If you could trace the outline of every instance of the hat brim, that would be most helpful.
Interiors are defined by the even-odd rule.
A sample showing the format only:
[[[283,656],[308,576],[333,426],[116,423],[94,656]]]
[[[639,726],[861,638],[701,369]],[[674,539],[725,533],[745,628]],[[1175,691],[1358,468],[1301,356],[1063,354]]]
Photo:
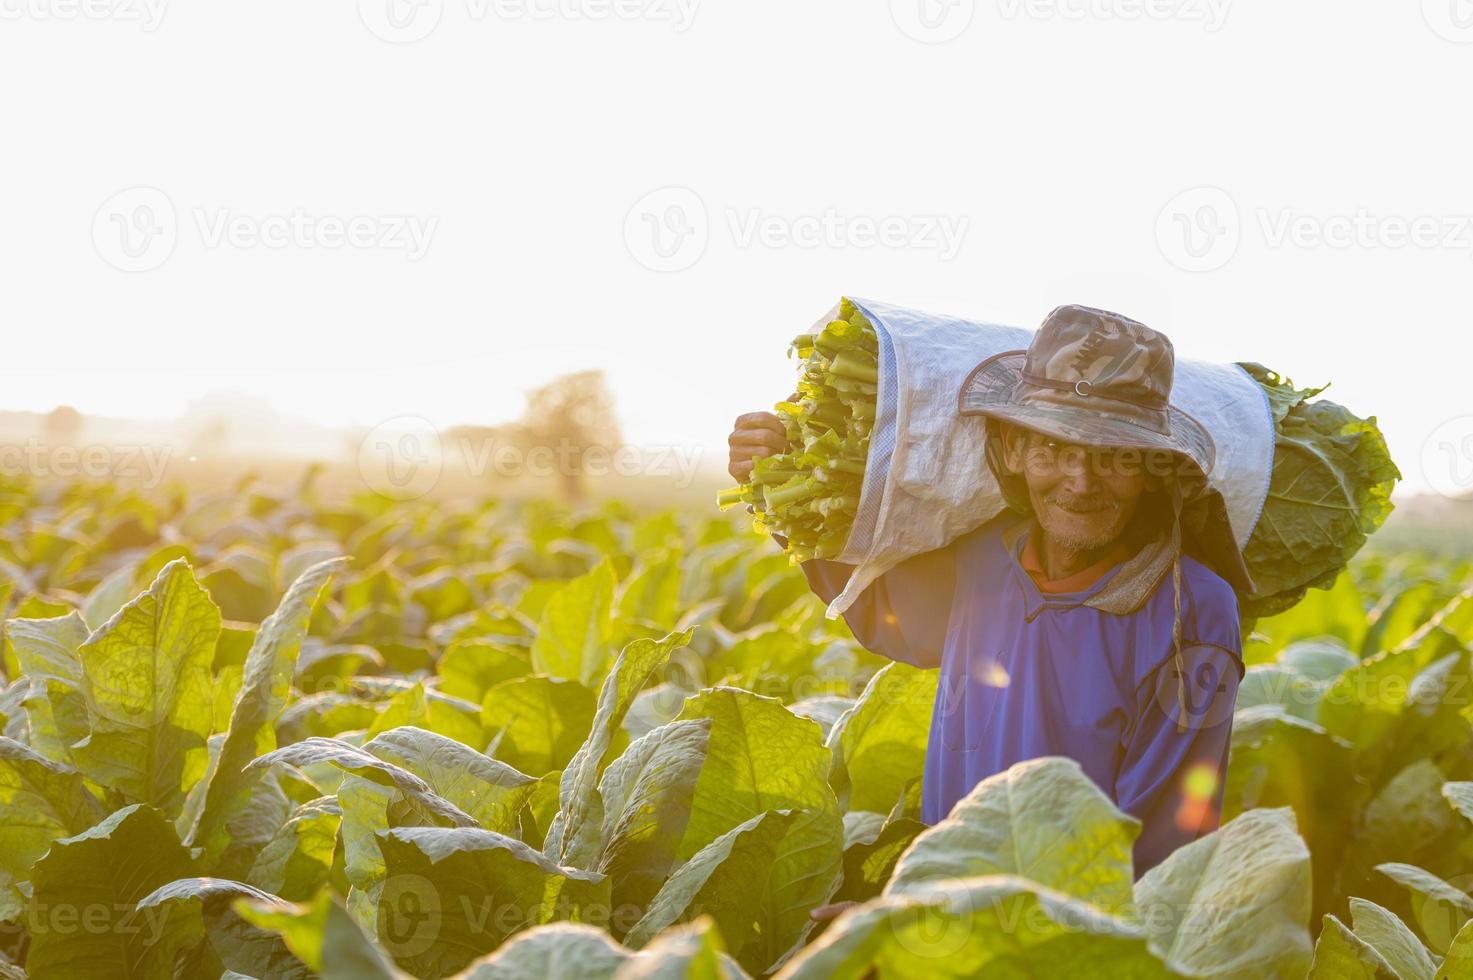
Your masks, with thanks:
[[[1014,351],[996,355],[983,362],[968,376],[959,394],[959,413],[964,416],[985,416],[1005,421],[1075,444],[1092,447],[1166,451],[1180,455],[1195,466],[1203,480],[1212,472],[1216,453],[1210,434],[1196,419],[1173,405],[1168,408],[1168,431],[1160,432],[1120,415],[1099,411],[1091,402],[1099,403],[1100,396],[1066,395],[1063,399],[1045,402],[1023,398],[1028,388],[1021,379],[1027,351]]]

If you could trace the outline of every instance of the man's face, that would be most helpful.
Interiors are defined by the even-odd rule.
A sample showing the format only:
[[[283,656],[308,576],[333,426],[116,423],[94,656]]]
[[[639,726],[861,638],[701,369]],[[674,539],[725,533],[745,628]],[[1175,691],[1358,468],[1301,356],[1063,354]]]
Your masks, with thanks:
[[[1139,451],[1092,448],[1066,442],[1014,426],[1004,426],[1003,435],[1007,468],[1025,478],[1033,512],[1047,535],[1060,545],[1084,551],[1105,548],[1121,535],[1134,516],[1142,493],[1159,485],[1159,481],[1148,473],[1147,457]]]

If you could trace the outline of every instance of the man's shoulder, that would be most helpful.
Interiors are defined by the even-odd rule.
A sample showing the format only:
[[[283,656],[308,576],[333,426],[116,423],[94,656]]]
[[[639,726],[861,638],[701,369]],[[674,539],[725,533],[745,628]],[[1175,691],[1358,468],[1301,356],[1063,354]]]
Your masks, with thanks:
[[[950,546],[960,555],[981,555],[1000,550],[1006,532],[1017,525],[1023,518],[1008,508],[1004,510],[972,530],[958,537]]]
[[[1236,651],[1241,645],[1241,632],[1238,597],[1230,584],[1205,564],[1189,556],[1182,556],[1182,571],[1183,608],[1195,640],[1225,646]],[[1165,591],[1170,600],[1169,579]]]

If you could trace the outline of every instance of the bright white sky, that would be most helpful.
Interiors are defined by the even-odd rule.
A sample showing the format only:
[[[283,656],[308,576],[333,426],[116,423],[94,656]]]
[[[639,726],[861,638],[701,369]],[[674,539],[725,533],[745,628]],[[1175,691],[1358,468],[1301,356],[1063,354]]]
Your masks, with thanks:
[[[212,3],[156,0],[0,0],[1,261],[6,342],[0,408],[47,410],[60,402],[111,416],[170,417],[207,391],[237,388],[318,423],[372,425],[405,413],[448,424],[514,417],[529,386],[578,367],[609,368],[629,438],[721,447],[732,416],[768,405],[791,390],[785,343],[844,292],[981,319],[1033,327],[1057,303],[1080,302],[1120,310],[1167,332],[1186,358],[1260,360],[1306,384],[1334,381],[1333,398],[1380,417],[1411,488],[1424,487],[1423,445],[1472,445],[1473,405],[1473,187],[1466,97],[1473,86],[1473,10],[1465,0],[1364,3],[1197,0],[725,0],[463,0]],[[298,210],[309,220],[371,217],[370,245],[327,247],[333,224],[270,248],[249,237]],[[802,218],[831,212],[847,224],[840,241],[818,247],[745,236],[754,215],[801,234]],[[682,204],[691,231],[661,273],[649,223]],[[863,246],[864,221],[904,219],[906,247]],[[1335,247],[1336,219],[1367,215],[1369,242]],[[932,217],[966,231],[950,256],[925,233]],[[393,220],[404,215],[429,238],[423,257],[411,257]],[[1411,219],[1431,219],[1424,244],[1395,247]],[[1184,221],[1198,220],[1199,259],[1183,250]]]

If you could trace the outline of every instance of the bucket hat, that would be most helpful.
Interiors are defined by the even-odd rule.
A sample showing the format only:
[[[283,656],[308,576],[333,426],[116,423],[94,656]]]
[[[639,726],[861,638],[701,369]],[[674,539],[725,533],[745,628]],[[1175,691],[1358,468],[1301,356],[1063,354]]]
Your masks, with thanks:
[[[1026,350],[1004,352],[985,359],[967,375],[958,394],[960,415],[990,417],[1081,446],[1167,452],[1182,463],[1169,490],[1186,512],[1176,515],[1188,531],[1187,551],[1210,565],[1241,594],[1251,594],[1252,584],[1220,494],[1209,483],[1216,452],[1211,435],[1196,419],[1169,402],[1174,378],[1174,347],[1167,336],[1124,315],[1086,306],[1066,305],[1051,311]]]

